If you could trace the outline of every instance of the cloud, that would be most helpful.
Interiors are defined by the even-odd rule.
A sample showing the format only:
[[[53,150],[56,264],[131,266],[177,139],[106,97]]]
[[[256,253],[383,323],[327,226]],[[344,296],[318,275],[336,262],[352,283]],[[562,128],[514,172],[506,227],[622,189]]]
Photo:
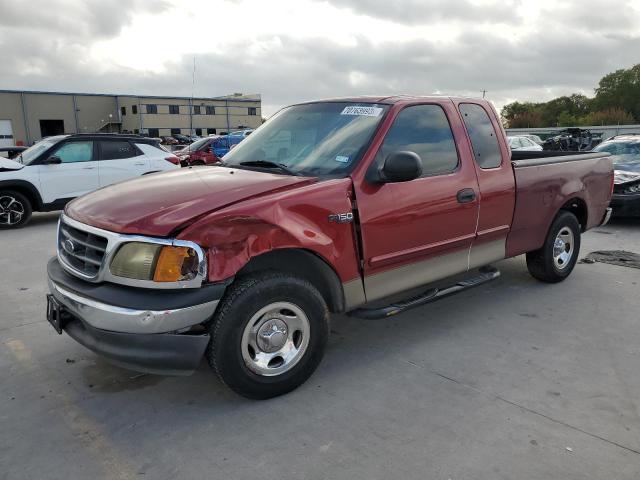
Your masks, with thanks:
[[[311,99],[360,94],[423,94],[438,93],[478,96],[482,90],[487,90],[487,98],[500,105],[513,100],[545,100],[558,95],[580,92],[590,95],[603,74],[638,63],[636,52],[640,51],[640,35],[632,29],[617,28],[614,21],[595,30],[573,22],[568,13],[584,14],[592,6],[602,8],[601,0],[587,0],[571,3],[573,10],[567,11],[567,1],[556,8],[550,6],[520,27],[504,29],[492,24],[479,25],[463,12],[451,13],[451,7],[438,0],[428,0],[432,14],[420,22],[453,16],[461,26],[445,38],[416,32],[432,32],[433,25],[407,26],[407,36],[381,38],[370,28],[354,29],[347,39],[326,35],[295,34],[290,31],[241,33],[228,38],[221,44],[213,26],[210,35],[211,45],[195,53],[190,46],[197,42],[190,35],[164,29],[154,35],[171,36],[181,47],[181,54],[162,56],[160,72],[133,65],[124,66],[110,57],[98,60],[92,56],[92,46],[104,38],[122,39],[125,33],[140,29],[140,15],[173,21],[176,9],[167,3],[145,4],[134,2],[123,11],[113,15],[108,1],[102,7],[58,1],[47,25],[41,25],[42,19],[23,28],[0,29],[0,63],[3,67],[0,88],[190,96],[193,55],[197,63],[195,93],[200,96],[215,96],[233,92],[262,93],[264,110],[268,114],[287,104]],[[139,44],[123,43],[134,52],[134,60],[145,58],[154,50],[153,39],[143,38]],[[633,25],[640,24],[640,12],[628,8],[625,14]],[[372,14],[383,4],[367,1],[363,7]],[[400,2],[388,1],[391,10],[403,11]],[[356,16],[342,21],[360,22],[367,27],[372,25]],[[248,8],[242,1],[226,2],[240,9]],[[345,8],[349,0],[332,0]],[[314,20],[297,17],[289,20],[303,22]],[[0,15],[0,24],[9,22],[4,15]],[[67,22],[70,14],[76,30]],[[410,7],[412,0],[402,4]]]
[[[390,19],[397,22],[410,25],[421,24],[429,24],[444,20],[451,21],[501,23],[512,22],[521,22],[516,9],[522,2],[514,0],[505,0],[493,3],[479,4],[464,0],[455,1],[449,0],[327,0],[333,5],[346,8],[356,13],[384,19]]]

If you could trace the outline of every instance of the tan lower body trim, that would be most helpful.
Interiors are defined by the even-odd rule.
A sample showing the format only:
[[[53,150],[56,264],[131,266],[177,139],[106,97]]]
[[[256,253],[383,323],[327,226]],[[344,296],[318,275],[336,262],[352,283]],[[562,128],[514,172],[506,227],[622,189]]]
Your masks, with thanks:
[[[506,239],[491,241],[453,252],[410,264],[373,275],[365,276],[364,283],[364,292],[366,292],[366,302],[371,302],[404,291],[444,279],[451,276],[466,272],[470,269],[486,265],[492,262],[505,258],[505,247]],[[345,298],[347,297],[345,288]]]
[[[342,284],[345,301],[345,310],[348,311],[360,306],[366,303],[366,300],[364,288],[361,278],[356,278],[356,279],[346,282]]]
[[[504,259],[506,256],[506,238],[502,238],[502,239],[486,242],[479,244],[474,244],[471,248],[469,254],[469,269],[471,269],[484,266],[492,262]]]

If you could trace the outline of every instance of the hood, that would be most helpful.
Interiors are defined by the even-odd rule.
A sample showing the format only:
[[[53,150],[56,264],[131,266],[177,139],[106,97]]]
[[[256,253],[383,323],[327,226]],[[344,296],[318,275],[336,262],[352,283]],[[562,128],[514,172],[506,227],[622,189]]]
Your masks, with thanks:
[[[619,185],[635,181],[640,180],[640,164],[636,164],[626,165],[619,164],[615,166],[614,175],[614,184]]]
[[[2,157],[0,157],[0,171],[13,170],[17,170],[21,169],[25,166],[24,165],[14,160],[9,159]]]
[[[222,167],[182,168],[169,172],[149,175],[106,187],[72,201],[64,210],[67,215],[83,223],[114,232],[165,237],[191,223],[200,216],[244,200],[268,193],[292,188],[315,182],[313,178],[291,176]]]

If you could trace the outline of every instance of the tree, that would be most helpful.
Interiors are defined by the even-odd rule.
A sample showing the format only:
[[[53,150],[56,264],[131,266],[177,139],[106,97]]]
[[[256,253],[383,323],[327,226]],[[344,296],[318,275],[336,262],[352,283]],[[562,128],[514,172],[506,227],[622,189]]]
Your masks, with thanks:
[[[640,120],[640,63],[629,69],[620,69],[603,77],[600,81],[598,86],[595,90],[595,105],[601,110],[617,107],[630,112],[636,121]]]
[[[506,126],[513,128],[569,126],[612,124],[626,124],[640,122],[640,63],[629,69],[620,69],[603,77],[595,90],[595,98],[590,98],[580,94],[559,97],[544,103],[520,102],[514,102],[507,105],[501,110],[501,115]]]
[[[584,126],[591,125],[621,125],[634,123],[634,118],[630,113],[620,108],[615,107],[609,109],[590,113],[581,118],[579,124]]]

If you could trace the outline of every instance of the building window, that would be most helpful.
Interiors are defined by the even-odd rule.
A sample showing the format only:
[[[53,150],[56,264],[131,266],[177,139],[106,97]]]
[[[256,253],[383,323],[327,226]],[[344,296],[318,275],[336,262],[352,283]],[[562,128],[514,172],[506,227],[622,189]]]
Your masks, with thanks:
[[[248,107],[248,115],[253,116],[257,115],[257,108],[255,107]]]
[[[177,105],[169,105],[169,114],[179,114],[179,106]]]
[[[147,104],[146,107],[146,113],[149,114],[157,114],[157,105],[153,104]]]
[[[158,138],[159,136],[159,129],[157,128],[150,128],[149,127],[148,132],[149,137],[154,138]]]
[[[177,135],[181,133],[181,130],[178,128],[171,128],[170,133],[171,131],[171,135]]]
[[[200,115],[201,113],[201,107],[199,106],[194,106],[193,109],[193,114],[196,115]]]
[[[138,112],[137,105],[132,105],[132,112],[133,114],[137,114]]]
[[[124,106],[122,106],[120,110],[121,110],[121,115],[124,116],[126,115],[126,107]]]
[[[202,128],[196,128],[195,130],[195,134],[198,136],[202,136]]]
[[[206,131],[207,129],[207,134],[209,135],[216,134],[216,128],[207,128]]]
[[[215,107],[213,106],[206,106],[206,115],[215,115]]]

